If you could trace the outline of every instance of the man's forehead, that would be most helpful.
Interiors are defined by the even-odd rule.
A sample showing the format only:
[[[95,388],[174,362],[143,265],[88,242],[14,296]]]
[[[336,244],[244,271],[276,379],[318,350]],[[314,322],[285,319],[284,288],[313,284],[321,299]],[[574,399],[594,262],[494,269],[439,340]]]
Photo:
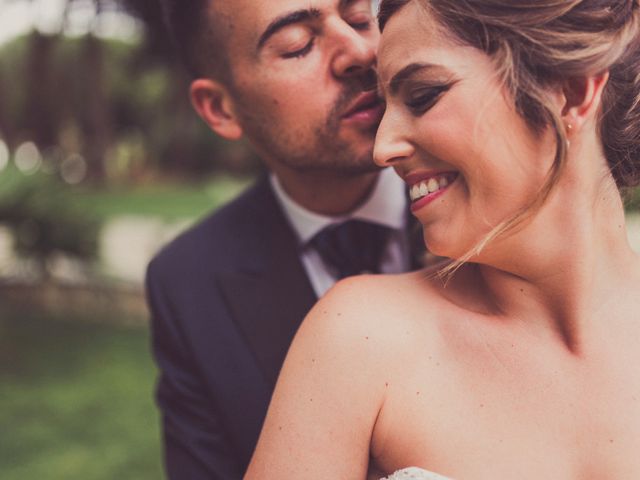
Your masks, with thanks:
[[[269,25],[278,19],[297,11],[317,11],[322,14],[326,12],[337,11],[352,4],[362,2],[371,4],[371,0],[226,0],[211,0],[211,14],[215,16],[214,26],[222,30],[222,34],[226,39],[227,47],[232,55],[256,54],[259,40]]]
[[[377,8],[378,0],[271,0],[267,1],[261,0],[244,0],[220,1],[212,0],[214,14],[219,15],[234,29],[240,26],[249,25],[254,28],[264,27],[274,19],[279,17],[286,13],[301,10],[314,9],[322,11],[341,8],[350,4],[364,1],[370,3],[372,8]]]

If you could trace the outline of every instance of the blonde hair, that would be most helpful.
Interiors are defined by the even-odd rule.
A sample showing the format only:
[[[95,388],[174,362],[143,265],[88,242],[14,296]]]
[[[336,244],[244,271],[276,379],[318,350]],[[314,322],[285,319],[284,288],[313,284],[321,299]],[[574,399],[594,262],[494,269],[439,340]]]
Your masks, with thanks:
[[[535,201],[495,227],[467,253],[444,268],[440,273],[449,274],[476,255],[493,239],[523,222],[542,206],[557,183],[567,159],[567,139],[562,119],[555,113],[548,99],[549,89],[568,79],[609,71],[609,79],[603,93],[598,129],[604,152],[612,175],[620,189],[640,185],[640,0],[381,0],[379,19],[381,31],[392,15],[411,1],[418,1],[452,37],[463,44],[474,47],[484,52],[493,60],[505,86],[515,102],[516,109],[533,131],[539,133],[551,126],[556,138],[555,158],[547,179]]]

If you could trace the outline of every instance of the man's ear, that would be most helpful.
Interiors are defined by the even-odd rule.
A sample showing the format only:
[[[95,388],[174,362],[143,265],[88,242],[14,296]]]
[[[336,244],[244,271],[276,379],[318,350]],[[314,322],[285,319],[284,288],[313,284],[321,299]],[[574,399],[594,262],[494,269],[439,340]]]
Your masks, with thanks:
[[[574,77],[569,79],[564,82],[562,91],[564,98],[564,105],[562,111],[562,117],[566,124],[570,129],[579,130],[588,119],[595,118],[601,103],[601,99],[604,88],[609,78],[609,72],[606,71],[599,74],[590,76]]]
[[[192,104],[199,115],[215,133],[228,140],[237,140],[242,137],[243,131],[239,123],[235,112],[233,100],[226,87],[217,81],[210,79],[206,79],[200,78],[193,81],[190,87],[190,96]]]

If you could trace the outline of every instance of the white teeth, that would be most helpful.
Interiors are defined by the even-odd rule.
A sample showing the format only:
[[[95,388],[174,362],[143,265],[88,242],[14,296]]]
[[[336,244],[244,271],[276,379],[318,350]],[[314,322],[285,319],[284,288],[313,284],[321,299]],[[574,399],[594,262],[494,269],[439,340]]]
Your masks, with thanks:
[[[427,181],[423,181],[413,185],[409,190],[409,194],[411,201],[417,200],[431,193],[435,192],[439,190],[447,187],[450,183],[446,176],[442,176],[440,177],[430,177]]]
[[[417,200],[419,198],[425,196],[420,194],[420,183],[416,183],[416,184],[412,186],[409,190],[409,198],[411,198],[411,201]]]
[[[420,197],[420,188],[419,184],[415,184],[417,185],[413,185],[410,189],[410,198],[413,200]]]

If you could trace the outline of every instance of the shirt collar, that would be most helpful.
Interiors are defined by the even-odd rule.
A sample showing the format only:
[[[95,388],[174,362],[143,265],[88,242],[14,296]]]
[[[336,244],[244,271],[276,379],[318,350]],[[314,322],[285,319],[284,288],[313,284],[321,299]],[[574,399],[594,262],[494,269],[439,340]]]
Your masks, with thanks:
[[[359,219],[383,225],[395,230],[401,230],[405,228],[407,223],[407,200],[405,183],[395,174],[391,168],[386,168],[380,172],[373,190],[365,202],[350,214],[339,216],[326,216],[311,211],[303,207],[296,202],[286,193],[279,180],[274,174],[270,174],[270,181],[276,196],[282,207],[301,244],[305,244],[321,230],[332,224],[340,223],[348,219]]]

